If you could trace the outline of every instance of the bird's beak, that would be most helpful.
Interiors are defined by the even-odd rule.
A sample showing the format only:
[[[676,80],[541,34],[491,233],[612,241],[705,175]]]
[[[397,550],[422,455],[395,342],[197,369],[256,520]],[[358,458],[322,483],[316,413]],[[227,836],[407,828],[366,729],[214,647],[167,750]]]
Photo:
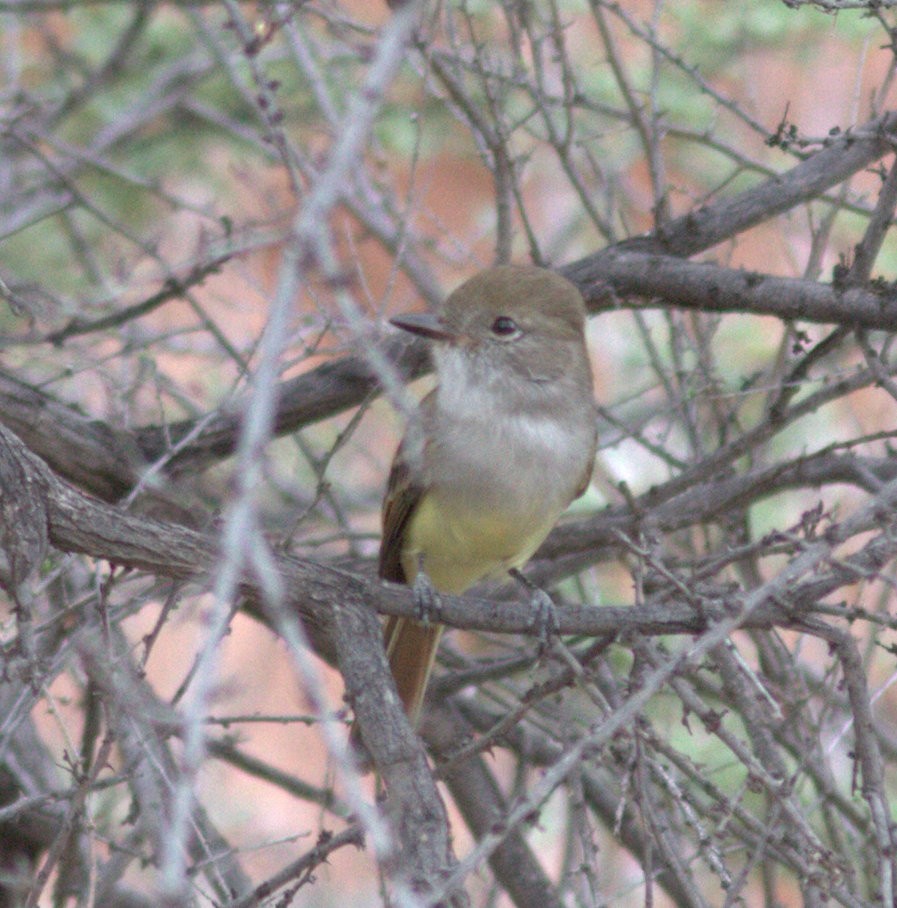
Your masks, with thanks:
[[[445,325],[439,317],[431,313],[411,313],[390,318],[390,323],[397,327],[414,334],[438,341],[453,341],[458,339],[458,333]]]

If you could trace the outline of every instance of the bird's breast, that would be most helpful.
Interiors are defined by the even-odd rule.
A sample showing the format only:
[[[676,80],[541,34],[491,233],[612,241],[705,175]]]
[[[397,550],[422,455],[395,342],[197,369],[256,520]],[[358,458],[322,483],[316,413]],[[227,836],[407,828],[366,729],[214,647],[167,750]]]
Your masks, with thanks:
[[[407,576],[413,577],[420,562],[438,590],[459,593],[480,580],[496,578],[528,561],[574,496],[592,455],[591,440],[549,418],[520,417],[513,415],[491,420],[453,421],[452,429],[438,433],[439,444],[429,443],[425,455],[426,489],[409,527],[403,561]]]

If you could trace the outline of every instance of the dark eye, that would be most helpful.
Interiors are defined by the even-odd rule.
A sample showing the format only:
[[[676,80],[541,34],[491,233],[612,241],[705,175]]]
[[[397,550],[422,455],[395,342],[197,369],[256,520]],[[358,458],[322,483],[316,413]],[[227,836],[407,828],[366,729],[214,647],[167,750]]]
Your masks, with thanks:
[[[518,332],[518,327],[516,323],[512,318],[505,316],[498,316],[492,324],[491,329],[492,333],[498,336],[506,337]]]

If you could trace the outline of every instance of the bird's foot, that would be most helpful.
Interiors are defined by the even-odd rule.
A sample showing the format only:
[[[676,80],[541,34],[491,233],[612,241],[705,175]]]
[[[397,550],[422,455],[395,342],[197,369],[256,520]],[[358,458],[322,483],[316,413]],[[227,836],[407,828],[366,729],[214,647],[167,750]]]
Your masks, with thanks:
[[[532,614],[529,625],[534,631],[537,637],[540,654],[545,652],[549,645],[553,634],[557,634],[560,624],[556,608],[553,601],[547,592],[539,587],[526,577],[518,569],[511,569],[509,574],[526,589],[529,595]]]
[[[412,590],[414,598],[417,620],[426,626],[433,622],[438,622],[441,610],[439,596],[432,582],[421,566],[412,584]]]

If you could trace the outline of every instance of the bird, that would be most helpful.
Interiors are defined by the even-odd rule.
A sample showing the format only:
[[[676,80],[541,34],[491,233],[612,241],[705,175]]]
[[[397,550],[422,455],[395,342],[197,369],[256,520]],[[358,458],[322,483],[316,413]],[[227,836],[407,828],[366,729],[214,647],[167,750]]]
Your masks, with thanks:
[[[419,603],[430,601],[432,592],[460,595],[476,584],[516,574],[539,547],[568,505],[585,491],[592,476],[597,440],[592,372],[585,339],[586,309],[578,288],[555,271],[532,265],[500,265],[476,273],[450,294],[439,313],[412,313],[391,318],[392,325],[429,341],[437,379],[436,387],[420,401],[416,426],[409,426],[392,462],[382,506],[382,533],[377,572],[382,580],[412,585]],[[417,726],[443,626],[428,620],[390,617],[384,627],[385,651],[408,721]]]

